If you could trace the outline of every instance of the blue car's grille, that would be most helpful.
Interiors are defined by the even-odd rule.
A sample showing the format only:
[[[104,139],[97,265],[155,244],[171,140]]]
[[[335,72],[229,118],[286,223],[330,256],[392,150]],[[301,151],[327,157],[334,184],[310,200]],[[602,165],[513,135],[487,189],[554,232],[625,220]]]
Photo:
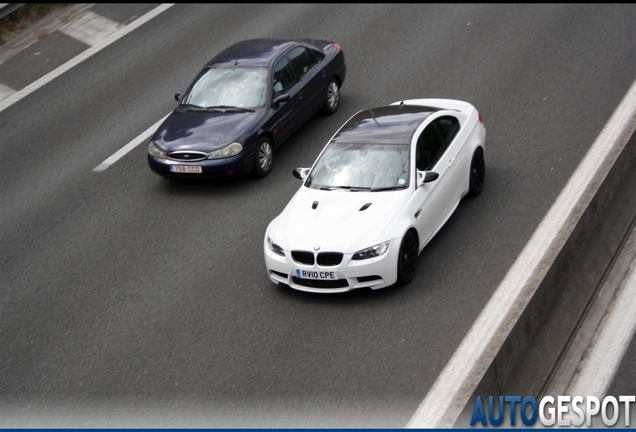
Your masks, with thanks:
[[[204,160],[207,158],[207,154],[203,152],[193,151],[175,151],[168,154],[171,159],[188,162],[192,162]]]

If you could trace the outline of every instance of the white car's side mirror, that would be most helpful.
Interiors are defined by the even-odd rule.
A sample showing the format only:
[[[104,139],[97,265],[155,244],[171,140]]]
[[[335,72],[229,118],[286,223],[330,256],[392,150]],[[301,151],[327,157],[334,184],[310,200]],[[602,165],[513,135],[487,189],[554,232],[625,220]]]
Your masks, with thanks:
[[[418,187],[423,184],[431,182],[437,180],[439,176],[439,174],[435,172],[431,171],[421,171],[417,170],[418,178]]]
[[[309,173],[310,169],[311,168],[295,168],[292,172],[293,176],[297,178],[301,180],[302,180],[306,179]]]

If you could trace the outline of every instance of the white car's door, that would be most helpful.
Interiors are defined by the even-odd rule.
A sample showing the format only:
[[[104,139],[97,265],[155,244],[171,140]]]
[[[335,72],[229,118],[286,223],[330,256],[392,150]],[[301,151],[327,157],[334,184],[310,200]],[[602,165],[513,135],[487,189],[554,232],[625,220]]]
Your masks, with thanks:
[[[465,148],[469,133],[469,131],[459,131],[460,121],[455,117],[447,115],[437,119],[433,123],[442,137],[444,144],[438,156],[438,160],[432,171],[442,171],[446,166],[447,198],[447,213],[441,220],[442,225],[450,215],[461,199],[462,195],[469,171],[470,163],[470,155],[468,155]]]
[[[441,127],[444,119],[449,125],[457,123],[457,119],[446,116],[437,119],[424,129],[417,140],[416,155],[416,167],[418,171],[432,171],[440,175],[436,180],[422,184],[416,189],[415,196],[416,200],[421,203],[416,212],[416,224],[420,241],[420,249],[425,246],[448,218],[458,203],[458,195],[457,191],[463,180],[460,172],[455,169],[457,159],[461,152],[461,145],[448,145],[454,140],[450,133],[456,134],[458,126],[453,129]]]

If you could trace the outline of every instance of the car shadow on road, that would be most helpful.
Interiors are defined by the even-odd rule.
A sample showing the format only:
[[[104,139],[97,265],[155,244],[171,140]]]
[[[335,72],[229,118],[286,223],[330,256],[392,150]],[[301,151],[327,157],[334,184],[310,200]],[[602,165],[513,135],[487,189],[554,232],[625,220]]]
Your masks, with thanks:
[[[312,293],[295,290],[286,285],[278,285],[276,288],[279,293],[292,299],[306,304],[323,305],[358,305],[362,303],[385,302],[389,299],[402,295],[408,287],[397,284],[392,286],[373,291],[369,288],[364,288],[342,293]]]
[[[262,179],[258,179],[250,175],[233,178],[194,178],[190,179],[186,178],[162,178],[157,181],[157,188],[170,195],[207,196],[218,193],[222,194],[229,193],[235,193],[253,189],[255,184],[263,181]]]

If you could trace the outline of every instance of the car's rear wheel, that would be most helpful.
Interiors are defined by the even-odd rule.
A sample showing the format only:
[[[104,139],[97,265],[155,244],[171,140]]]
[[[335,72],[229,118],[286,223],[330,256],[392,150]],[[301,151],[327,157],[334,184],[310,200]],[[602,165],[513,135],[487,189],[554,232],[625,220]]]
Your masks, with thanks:
[[[336,112],[339,106],[340,93],[338,81],[334,78],[332,78],[327,88],[327,94],[326,99],[324,105],[324,109],[327,114],[332,114]]]
[[[408,284],[414,279],[416,272],[419,247],[417,236],[413,231],[408,231],[403,238],[400,245],[397,267],[398,282],[401,284]]]
[[[255,153],[254,167],[253,171],[257,177],[265,177],[271,172],[273,160],[273,147],[270,140],[266,137],[262,137],[259,141]]]
[[[470,176],[469,180],[470,184],[468,194],[471,196],[475,196],[479,195],[482,191],[484,186],[485,178],[485,161],[483,149],[480,147],[478,147],[473,154],[470,171]]]

